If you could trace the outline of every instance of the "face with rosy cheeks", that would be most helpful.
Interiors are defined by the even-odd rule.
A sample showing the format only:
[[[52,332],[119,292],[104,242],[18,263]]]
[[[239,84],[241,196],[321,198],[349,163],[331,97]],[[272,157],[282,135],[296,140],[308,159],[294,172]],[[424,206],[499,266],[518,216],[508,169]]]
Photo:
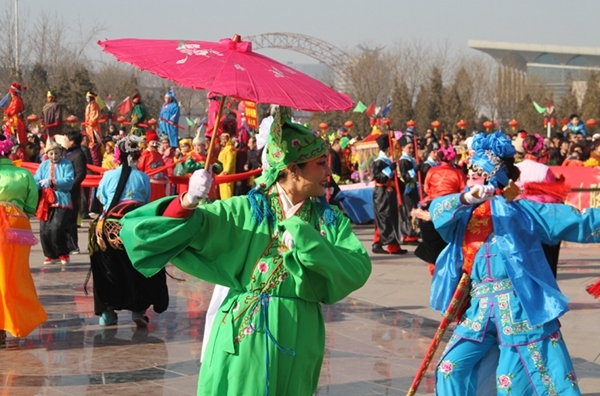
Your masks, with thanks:
[[[51,161],[53,163],[57,163],[62,157],[62,149],[58,148],[56,149],[54,149],[46,153],[48,157]]]
[[[169,149],[170,147],[169,141],[168,140],[164,140],[161,142],[163,151]]]
[[[293,163],[289,164],[287,168],[287,177],[283,180],[280,183],[289,196],[293,203],[296,204],[306,199],[313,197],[319,197],[324,195],[328,178],[331,174],[326,155],[324,155],[315,159],[300,165]]]
[[[486,183],[484,178],[480,175],[470,169],[468,172],[467,181],[466,185],[470,188],[478,184],[483,185]]]

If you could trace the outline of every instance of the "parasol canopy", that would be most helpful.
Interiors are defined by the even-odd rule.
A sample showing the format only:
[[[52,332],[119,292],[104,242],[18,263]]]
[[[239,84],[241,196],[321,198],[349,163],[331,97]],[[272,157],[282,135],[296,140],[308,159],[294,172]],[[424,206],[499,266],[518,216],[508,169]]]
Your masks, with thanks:
[[[353,106],[352,101],[347,95],[339,93],[317,80],[270,58],[252,51],[252,42],[243,41],[237,34],[233,39],[223,39],[217,42],[138,39],[122,39],[98,41],[104,51],[114,56],[120,61],[129,63],[137,67],[188,88],[205,90],[238,99],[262,103],[276,104],[302,110],[313,111],[350,110]]]

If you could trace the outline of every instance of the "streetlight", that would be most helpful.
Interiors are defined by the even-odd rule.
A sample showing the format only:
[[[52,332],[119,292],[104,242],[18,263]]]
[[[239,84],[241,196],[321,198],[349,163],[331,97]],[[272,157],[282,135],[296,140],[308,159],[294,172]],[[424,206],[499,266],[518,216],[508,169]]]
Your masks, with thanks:
[[[19,75],[19,41],[18,37],[19,33],[18,12],[18,0],[15,0],[15,70],[17,78]]]

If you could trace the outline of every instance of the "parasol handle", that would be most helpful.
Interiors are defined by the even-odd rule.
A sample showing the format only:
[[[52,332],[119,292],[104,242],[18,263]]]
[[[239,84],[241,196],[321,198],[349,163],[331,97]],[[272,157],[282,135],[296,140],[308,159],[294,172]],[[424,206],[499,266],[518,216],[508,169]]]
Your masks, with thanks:
[[[397,204],[399,208],[403,205],[402,199],[402,195],[400,191],[400,187],[397,174],[398,174],[398,169],[394,172],[394,180],[397,198]],[[392,131],[388,130],[388,137],[390,149],[390,154],[392,162],[395,163],[394,152],[394,148],[392,136]],[[400,165],[396,164],[397,168]]]
[[[226,96],[222,95],[218,112],[216,117],[210,142],[207,155],[205,169],[207,169],[209,173],[212,173],[212,166],[210,166],[210,162],[213,152],[213,148],[219,125],[221,116],[225,101]]]
[[[454,292],[452,299],[436,332],[433,338],[429,348],[413,381],[406,396],[414,396],[426,371],[430,364],[432,359],[436,352],[448,326],[455,318],[458,312],[462,311],[462,309],[470,294],[470,275],[464,272]]]

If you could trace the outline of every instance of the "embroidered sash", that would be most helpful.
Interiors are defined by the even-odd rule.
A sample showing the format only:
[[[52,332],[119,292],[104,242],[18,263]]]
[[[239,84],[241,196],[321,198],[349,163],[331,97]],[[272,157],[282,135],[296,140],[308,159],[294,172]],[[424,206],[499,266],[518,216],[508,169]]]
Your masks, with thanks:
[[[473,212],[466,229],[462,247],[464,260],[463,267],[463,271],[470,275],[471,273],[476,254],[481,246],[492,232],[493,230],[493,225],[491,217],[491,207],[489,199],[477,207]]]

